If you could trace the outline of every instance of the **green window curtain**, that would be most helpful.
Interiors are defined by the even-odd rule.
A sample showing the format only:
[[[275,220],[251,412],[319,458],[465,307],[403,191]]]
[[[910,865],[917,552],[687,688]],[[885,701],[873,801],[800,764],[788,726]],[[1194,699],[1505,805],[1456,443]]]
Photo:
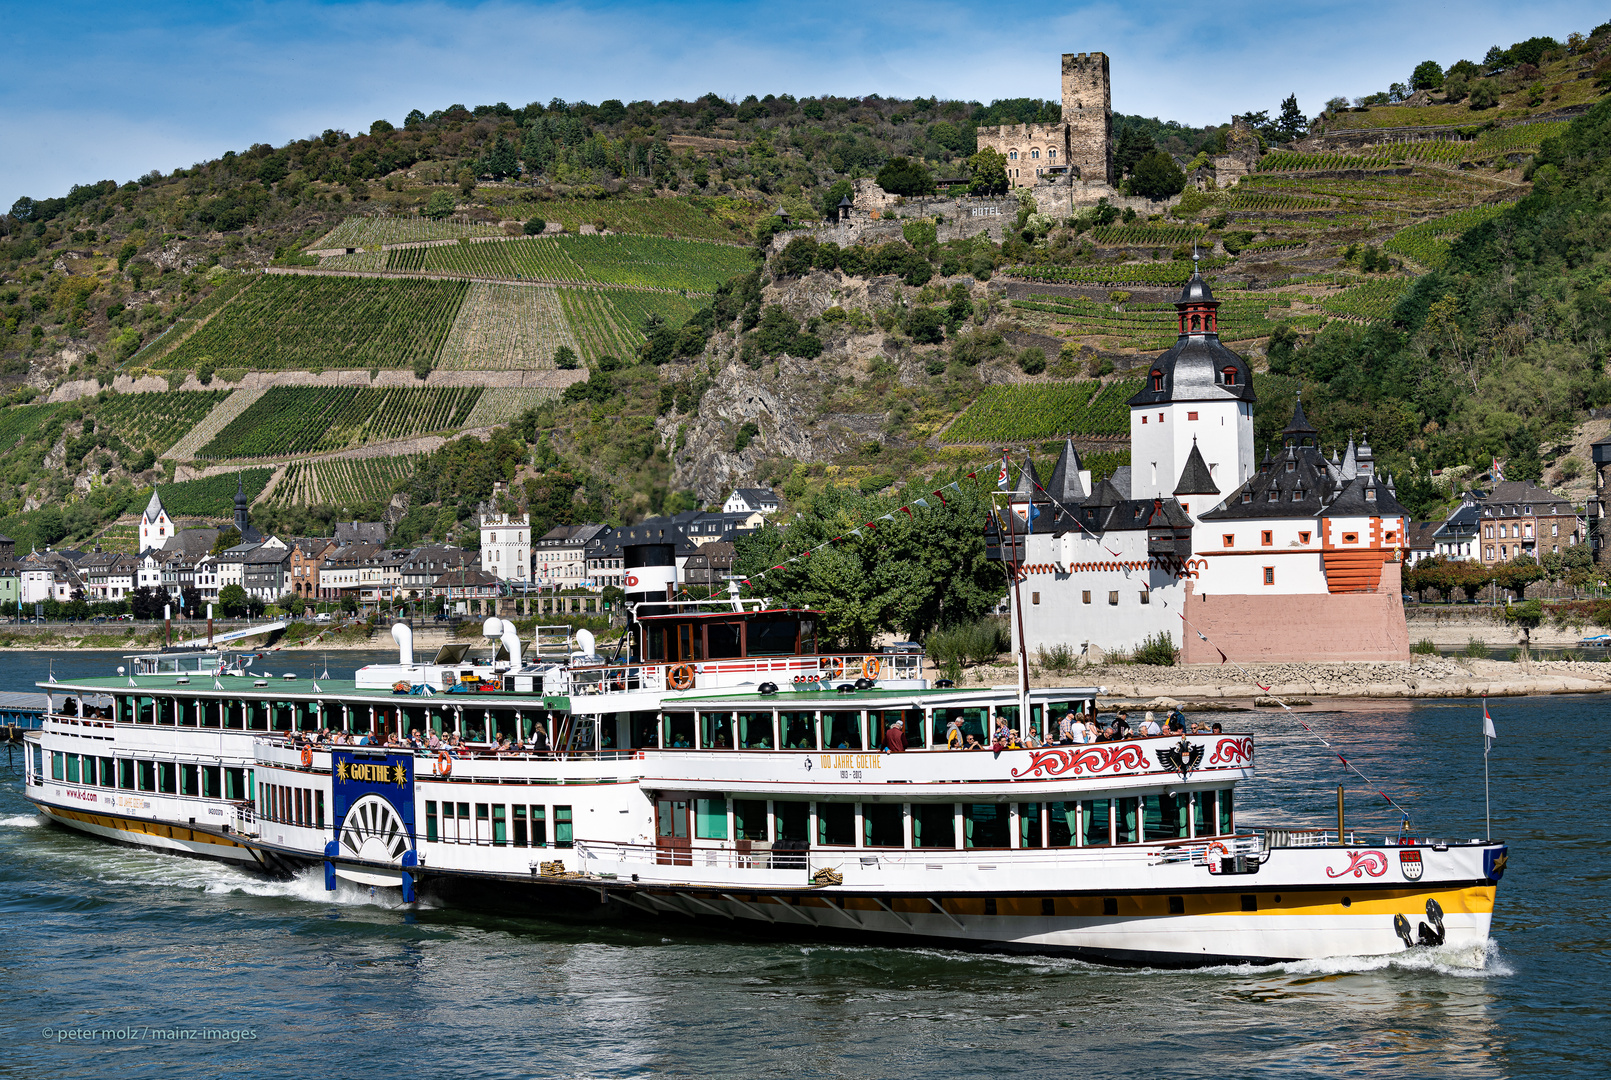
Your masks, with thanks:
[[[1219,789],[1218,796],[1219,833],[1226,834],[1233,832],[1234,817],[1233,812],[1233,788]]]
[[[727,839],[727,801],[723,798],[695,799],[695,835],[696,839],[721,840]]]
[[[1118,835],[1115,842],[1123,844],[1138,842],[1139,838],[1137,829],[1139,812],[1138,802],[1137,798],[1124,798],[1118,800]]]
[[[572,806],[554,806],[555,846],[567,848],[572,846],[573,836]]]
[[[1020,848],[1038,848],[1042,846],[1040,817],[1041,806],[1037,803],[1019,803],[1018,807],[1020,832]]]

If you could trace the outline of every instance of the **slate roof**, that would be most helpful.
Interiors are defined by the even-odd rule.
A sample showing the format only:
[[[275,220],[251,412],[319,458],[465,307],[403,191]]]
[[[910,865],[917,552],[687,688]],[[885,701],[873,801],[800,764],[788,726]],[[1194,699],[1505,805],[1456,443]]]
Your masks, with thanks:
[[[1130,406],[1151,406],[1173,402],[1238,400],[1250,403],[1256,401],[1247,362],[1222,344],[1216,332],[1189,331],[1179,335],[1175,345],[1156,359],[1148,370],[1143,389],[1129,399]],[[1195,270],[1176,303],[1178,310],[1189,304],[1216,303],[1206,283]],[[1236,386],[1225,386],[1222,373],[1228,367],[1236,371]],[[1151,375],[1155,370],[1161,377],[1161,387],[1154,391]]]
[[[1083,469],[1083,464],[1071,439],[1067,439],[1054,469],[1050,480],[1045,486],[1049,494],[1058,501],[1071,506],[1083,501],[1086,495],[1081,484],[1080,473]]]
[[[1220,494],[1218,489],[1194,439],[1192,448],[1173,493],[1177,495]]]

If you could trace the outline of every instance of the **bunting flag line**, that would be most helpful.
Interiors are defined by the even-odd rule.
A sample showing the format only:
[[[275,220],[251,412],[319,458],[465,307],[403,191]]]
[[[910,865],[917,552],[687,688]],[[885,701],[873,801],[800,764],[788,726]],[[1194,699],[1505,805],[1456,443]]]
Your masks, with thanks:
[[[1344,766],[1363,781],[1373,793],[1381,797],[1401,815],[1401,833],[1408,825],[1410,813],[1390,796],[1374,781],[1352,763],[1326,739],[1295,714],[1289,705],[1278,697],[1274,697],[1275,702],[1306,732],[1335,755]],[[1184,625],[1197,634],[1199,638],[1221,653],[1222,663],[1228,662],[1265,693],[1270,693],[1271,687],[1261,684],[1238,662],[1228,660],[1224,651],[1181,613],[1180,617]]]

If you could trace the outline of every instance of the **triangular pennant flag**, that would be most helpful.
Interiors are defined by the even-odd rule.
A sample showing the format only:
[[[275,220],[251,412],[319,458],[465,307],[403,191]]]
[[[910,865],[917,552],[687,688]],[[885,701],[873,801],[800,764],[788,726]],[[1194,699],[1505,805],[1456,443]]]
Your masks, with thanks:
[[[924,498],[917,498],[911,506],[918,507],[928,508],[929,504]],[[910,508],[908,508],[908,513],[910,513]]]
[[[977,475],[974,471],[967,474],[967,478],[972,479],[976,479]],[[958,486],[955,482],[952,486],[954,487]]]
[[[954,482],[948,486],[950,488],[956,490],[959,494],[961,490],[959,482]],[[975,474],[969,474],[969,477],[972,478]]]
[[[911,507],[907,506],[900,507],[900,511],[906,513],[908,517],[912,517],[913,515]]]
[[[891,513],[886,513],[879,518],[879,520],[895,520]]]

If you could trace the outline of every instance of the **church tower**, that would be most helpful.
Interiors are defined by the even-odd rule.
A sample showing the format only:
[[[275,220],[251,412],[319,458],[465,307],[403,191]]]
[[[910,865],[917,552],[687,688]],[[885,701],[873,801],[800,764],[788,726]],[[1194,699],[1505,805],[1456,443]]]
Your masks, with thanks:
[[[143,553],[148,550],[165,548],[176,532],[172,521],[161,501],[157,492],[154,488],[152,495],[139,523],[139,551]]]
[[[1178,490],[1194,451],[1199,457],[1192,470],[1204,469],[1216,492],[1232,492],[1252,475],[1254,464],[1253,407],[1255,399],[1248,362],[1222,345],[1217,334],[1218,302],[1196,268],[1176,302],[1179,338],[1174,346],[1149,365],[1142,389],[1129,400],[1131,411],[1131,498],[1171,497]],[[1188,486],[1205,488],[1200,473],[1192,477]],[[1194,518],[1210,507],[1193,505]],[[1198,499],[1210,492],[1197,490]]]

